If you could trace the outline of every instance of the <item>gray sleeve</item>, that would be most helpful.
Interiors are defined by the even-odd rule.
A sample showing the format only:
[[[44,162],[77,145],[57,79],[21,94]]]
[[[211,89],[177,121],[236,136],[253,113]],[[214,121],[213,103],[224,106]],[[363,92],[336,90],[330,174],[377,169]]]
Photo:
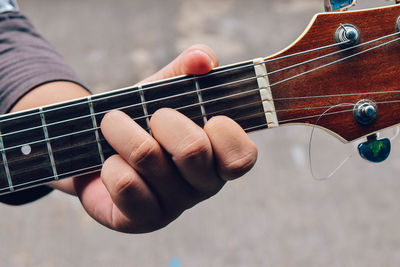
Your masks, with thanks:
[[[60,54],[56,52],[52,46],[37,33],[27,18],[19,13],[6,13],[0,15],[0,114],[8,112],[18,99],[34,88],[42,84],[54,81],[70,81],[79,84],[83,86],[73,71],[64,62]]]
[[[0,15],[0,115],[8,112],[19,99],[31,90],[43,84],[54,81],[68,81],[76,83],[84,87],[72,70],[64,63],[63,59],[48,42],[39,35],[26,17],[19,13],[4,13]],[[15,205],[19,205],[31,202],[51,192],[50,188],[46,186],[41,186],[35,188],[2,196],[0,196],[0,202]]]

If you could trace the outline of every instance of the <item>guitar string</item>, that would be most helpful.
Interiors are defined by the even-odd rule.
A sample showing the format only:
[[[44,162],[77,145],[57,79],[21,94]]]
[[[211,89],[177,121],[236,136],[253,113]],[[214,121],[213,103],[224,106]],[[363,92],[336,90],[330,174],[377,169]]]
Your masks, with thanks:
[[[388,44],[396,41],[400,40],[400,37],[395,39],[370,48],[354,54],[326,64],[322,65],[318,67],[291,77],[270,85],[270,87],[287,81],[298,77],[312,72],[334,64],[359,55]],[[215,99],[204,101],[201,103],[197,103],[190,105],[178,108],[176,110],[190,107],[202,105],[210,102],[219,101],[219,100],[246,94],[253,91],[258,91],[263,88],[258,88],[246,91]],[[6,134],[7,135],[15,134],[20,133],[27,130],[31,130],[31,128]],[[39,140],[32,143],[21,144],[23,145],[27,145],[48,141],[46,140]],[[52,139],[64,137],[69,135],[63,135],[50,138]],[[140,119],[152,116],[153,114],[148,115],[140,117]],[[39,127],[33,127],[36,128],[41,128],[45,126],[50,126],[48,125],[43,125]],[[82,131],[77,132],[69,134],[71,135],[78,133],[81,133]],[[315,97],[324,97],[322,96],[310,96],[310,98]],[[7,148],[4,150],[15,148],[13,147]],[[356,93],[357,96],[362,93]],[[300,97],[302,99],[309,97]],[[68,121],[72,121],[76,119],[71,119]],[[289,98],[285,98],[286,101]],[[296,99],[295,97],[290,99]],[[133,119],[139,119],[138,117]],[[18,145],[18,147],[22,145]],[[378,92],[381,93],[383,92]]]
[[[318,117],[325,114],[325,116],[348,112],[353,112],[353,108],[348,110],[344,110],[327,113],[326,112],[307,116],[299,117],[293,119],[283,120],[280,122],[287,122]],[[77,146],[73,146],[56,150],[53,152],[58,152],[69,149],[83,146],[85,145],[97,143],[97,139],[96,141],[81,143]],[[236,118],[235,117],[235,121],[239,121],[251,118],[255,118],[259,116],[259,114],[250,114],[252,115],[243,116]],[[80,131],[73,134],[74,135],[90,132],[100,129],[100,127],[95,128],[91,128]],[[376,102],[377,105],[384,104],[400,103],[400,100],[393,100],[389,101]],[[247,131],[253,128],[259,128],[264,126],[268,126],[266,122],[252,127],[246,128],[243,130]],[[47,139],[50,140],[61,138],[66,137],[70,135],[64,135],[60,136],[54,137]],[[5,150],[17,149],[21,147],[21,145],[10,147]],[[32,154],[35,156],[41,156],[48,155],[48,153],[43,153],[39,154]],[[13,163],[18,162],[23,160],[12,160],[7,163]],[[102,142],[107,142],[105,138],[100,138],[99,141]],[[41,142],[42,140],[33,142],[28,144],[36,144]],[[320,108],[332,108],[332,106],[327,106],[323,107],[319,107]],[[354,106],[356,104],[347,104]],[[334,106],[340,105],[339,103]],[[192,116],[190,119],[194,119]],[[0,163],[0,166],[4,164]],[[308,108],[311,109],[313,108]],[[148,130],[150,129],[145,129]]]
[[[97,164],[99,165],[95,165],[76,170],[59,174],[59,176],[71,175],[75,174],[74,173],[78,175],[82,174],[81,171],[102,167],[102,164]],[[37,182],[43,181],[51,179],[49,182],[53,180],[54,176],[49,176],[49,177],[37,179],[32,181],[27,182],[18,184],[14,184],[13,187],[16,188],[27,185],[32,184],[38,185]],[[332,115],[347,112],[353,112],[353,108],[348,110],[339,111],[333,112],[326,112],[319,114],[314,115],[305,117],[303,118],[307,118],[318,117]],[[254,126],[246,128],[243,130],[247,131],[258,128],[267,126],[267,124],[263,123],[265,124],[261,124]],[[391,103],[395,102],[400,103],[400,99],[396,101],[385,101],[377,103],[378,104],[384,104],[389,102]],[[90,144],[97,143],[97,141],[92,141],[94,142],[87,142],[83,144],[85,145]],[[2,187],[4,188],[0,188],[0,191],[8,190],[10,188],[8,187]],[[242,118],[238,118],[238,120],[246,118],[247,117],[240,117]],[[100,141],[107,141],[104,139],[100,139]],[[46,154],[48,153],[44,153],[40,155],[48,155]],[[4,164],[0,163],[0,166]],[[301,118],[296,118],[299,119]]]
[[[369,51],[375,49],[384,45],[386,45],[395,41],[399,40],[400,38],[397,38],[397,39],[381,44],[366,50],[364,50],[349,57],[348,58],[356,56]],[[338,61],[335,61],[328,64],[326,64],[303,74],[301,75],[304,75],[311,72],[321,68],[326,67],[325,65],[329,66],[336,63],[346,59],[347,58],[344,58]],[[299,76],[295,76],[294,78],[298,77]],[[280,83],[284,82],[285,81],[281,81]],[[297,119],[299,119],[298,117]],[[254,128],[253,126],[252,128]],[[60,175],[62,175],[61,173]],[[261,128],[261,125],[260,126]]]
[[[79,147],[83,146],[97,143],[97,141],[90,141],[92,142],[87,142],[79,144],[79,146],[73,146],[71,147],[54,150],[54,152],[61,152],[75,147]],[[70,172],[62,173],[58,174],[58,177],[67,175],[71,173],[79,173],[79,171],[86,169],[92,168],[95,166],[90,166],[83,169],[75,170]],[[54,178],[54,176],[49,176],[49,177],[37,179],[29,182],[27,183],[36,183],[37,181],[49,179]],[[48,153],[37,153],[39,154],[34,154],[33,157],[37,157],[41,156],[48,155]],[[18,160],[13,160],[8,162],[9,164],[19,162],[24,160],[22,160],[16,159]],[[332,112],[325,115],[327,115],[338,114],[336,113],[347,112],[345,111],[342,111],[338,112]],[[250,128],[259,128],[263,126],[265,126],[265,124],[260,124],[260,125],[252,127]],[[101,138],[100,142],[106,142],[106,140]],[[4,187],[6,188],[1,188],[0,191],[7,189],[9,187]],[[30,172],[36,168],[29,168],[29,172]],[[26,171],[18,174],[18,175],[22,175],[27,172]],[[246,118],[248,117],[244,116],[239,119],[248,119]],[[19,185],[20,186],[22,184],[13,184],[14,187]],[[5,165],[2,163],[0,163],[0,167],[1,166]],[[35,169],[41,169],[43,168],[38,167],[38,168]],[[95,165],[98,166],[103,166],[101,165]],[[315,115],[318,116],[320,115]]]
[[[256,79],[262,77],[305,64],[336,54],[343,52],[346,49],[339,51],[335,52],[322,56],[303,62],[281,69],[271,72],[266,75],[262,75],[239,80],[198,90],[199,91],[204,91],[213,89],[224,86],[231,85],[238,83]],[[165,97],[152,100],[141,103],[137,103],[121,107],[119,109],[138,107],[144,104],[148,104],[161,101],[168,100],[173,98],[185,96],[198,93],[196,92],[187,92]],[[341,59],[321,66],[317,68],[299,74],[270,85],[271,87],[304,75],[322,68],[329,66],[357,55],[356,53],[352,55]],[[223,98],[218,98],[210,100],[196,103],[181,107],[175,109],[178,110],[199,106],[219,100],[223,100]],[[93,115],[91,114],[81,116],[48,124],[45,126],[50,126],[81,119],[90,117]],[[37,126],[29,128],[4,134],[0,134],[2,137],[27,131],[41,128],[44,126]],[[261,90],[267,88],[257,88],[247,91],[241,92],[237,94],[225,96],[225,98],[237,96]],[[324,96],[308,96],[307,97],[285,98],[280,99],[278,98],[273,101],[286,100],[299,99],[319,97],[326,97]],[[94,116],[104,114],[112,110],[105,110],[107,111],[98,112],[93,114]],[[368,50],[364,50],[358,53],[364,53],[376,48],[378,47],[373,47]],[[81,105],[89,103],[89,102],[75,103],[74,105]],[[36,115],[41,113],[35,114],[28,114],[24,116],[31,116]],[[153,114],[142,117],[145,118],[149,118]],[[400,38],[393,40],[389,42],[392,42],[399,40]],[[52,110],[43,110],[43,112],[48,112]],[[97,100],[98,101],[100,99],[94,99],[93,102]],[[370,41],[371,43],[377,39]],[[14,120],[19,117],[11,119]],[[394,36],[392,34],[388,36]],[[352,49],[355,47],[349,47]],[[130,94],[135,92],[129,92]],[[380,39],[385,38],[381,37]],[[382,44],[385,45],[386,43]]]
[[[10,150],[21,147],[27,145],[32,145],[49,141],[74,135],[101,129],[101,127],[94,127],[75,132],[44,139],[22,144],[17,145],[10,147],[5,148],[0,150],[0,152]],[[374,92],[358,93],[341,95],[319,96],[313,96],[316,97],[337,97],[355,95],[381,94],[390,93],[400,93],[400,91],[389,91],[387,92]],[[236,106],[231,108],[219,110],[214,112],[208,113],[207,116],[214,115],[223,115],[223,113],[229,110],[236,109],[247,106],[251,104],[246,104],[244,105]],[[298,110],[311,109],[317,109],[326,108],[326,106],[318,106],[314,107],[310,107],[293,109],[288,109],[276,110],[275,113],[282,112]],[[145,119],[154,115],[154,113],[151,114],[133,118],[134,121]],[[187,108],[194,106],[198,106],[198,103],[178,108],[174,110],[179,110]],[[289,120],[285,120],[279,121],[282,123],[295,120],[304,119],[304,117],[299,117]],[[204,117],[202,114],[198,116],[190,117],[192,120]],[[44,124],[46,125],[30,128],[39,128],[51,126],[51,124]],[[13,132],[14,135],[26,131],[26,128],[24,130]],[[237,96],[243,93],[248,93],[248,91],[229,96]],[[74,118],[69,120],[64,121],[69,122],[77,120]],[[218,101],[220,99],[213,99],[207,102]],[[252,103],[260,104],[260,101]],[[2,136],[10,135],[12,133],[9,133]],[[221,97],[221,99],[226,99],[226,97]],[[254,90],[260,90],[258,88]],[[147,127],[145,130],[149,130]],[[203,101],[205,103],[208,101]]]
[[[385,94],[400,93],[400,89],[395,91],[373,92],[364,92],[348,94],[327,95],[323,96],[300,97],[299,96],[300,99],[315,98],[322,98],[326,97],[330,98],[346,96],[367,95],[381,94]],[[247,106],[256,105],[260,105],[260,101],[256,101],[249,103],[245,104],[236,106],[229,108],[220,110],[213,112],[208,113],[207,116],[216,115],[223,115],[225,111],[233,110],[242,108]],[[289,109],[285,109],[275,110],[275,113],[290,111],[306,110],[317,109],[327,108],[331,106],[314,106],[312,107],[295,108]],[[274,102],[293,99],[294,98],[277,98],[279,99],[274,99]],[[199,115],[194,117],[190,117],[192,120],[204,117],[204,115]],[[134,118],[137,119],[143,119],[147,117],[151,117],[154,113],[147,116],[145,116]],[[186,106],[182,108],[190,107],[191,106]],[[382,102],[376,102],[379,103],[384,103]],[[302,119],[300,118],[294,118],[297,119]]]
[[[27,185],[32,185],[31,187],[45,184],[49,182],[54,181],[54,176],[49,176],[47,177],[38,179],[34,181],[31,181],[13,185],[14,190],[16,188],[18,189],[19,187],[30,188],[28,187],[23,187]],[[102,166],[102,164],[97,164],[99,165],[95,165],[83,168],[77,170],[71,171],[65,173],[59,174],[59,176],[63,176],[68,175],[68,177],[72,176],[75,174],[73,173],[77,173],[88,170],[96,171],[92,169],[101,168]],[[9,187],[2,187],[4,188],[0,188],[0,192],[3,191],[3,193],[0,193],[0,195],[2,195],[6,193],[11,193],[8,191]],[[43,183],[35,184],[38,182],[42,182]],[[4,190],[7,190],[5,193]],[[63,179],[65,178],[60,178]],[[50,180],[48,181],[45,180]]]
[[[91,128],[87,129],[77,132],[75,132],[69,135],[65,135],[53,137],[45,140],[50,140],[50,141],[55,139],[67,137],[75,135],[78,135],[83,133],[95,131],[101,129],[101,127],[97,127],[95,128]],[[40,140],[25,144],[21,145],[18,145],[6,148],[5,150],[10,150],[20,148],[21,146],[28,145],[34,145],[38,143],[40,143],[44,140]],[[63,150],[90,144],[97,143],[97,140],[92,142],[80,143],[79,146],[73,146],[71,147],[54,150],[54,152],[58,152],[63,151]],[[328,108],[331,106],[321,106],[319,107],[314,107],[290,109],[290,111],[301,110],[309,109],[307,110],[315,109]],[[251,116],[256,117],[260,115],[261,114],[251,114],[253,115],[244,116],[236,118],[234,118],[236,122],[247,118]],[[231,108],[229,109],[221,110],[211,113],[217,115],[222,115],[224,111],[229,110],[235,108]],[[47,151],[46,153],[36,154],[30,154],[33,156],[43,156],[48,154]],[[190,117],[191,120],[194,120],[198,118],[201,118],[203,116],[196,116],[194,117]],[[20,161],[18,160],[10,160],[12,161],[8,161],[8,163],[12,163]],[[107,140],[105,139],[100,137],[99,141],[102,142]],[[276,113],[281,112],[282,110],[277,110]],[[245,104],[247,105],[241,105],[244,106],[250,106],[250,104]],[[253,103],[259,104],[259,102],[255,102]],[[377,104],[383,104],[379,102],[378,102]],[[144,130],[149,130],[148,128]],[[300,118],[295,118],[298,119],[302,119]],[[288,110],[284,110],[283,111],[287,111]],[[138,120],[137,118],[134,120]],[[0,163],[1,167],[2,163]],[[314,115],[317,116],[319,115]]]
[[[54,179],[54,174],[53,176],[49,176],[44,178],[37,179],[32,181],[16,184],[13,185],[13,190],[17,189],[21,187],[29,188],[30,187],[25,185],[28,185],[35,186],[49,182],[53,181]],[[96,170],[101,168],[103,164],[99,164],[91,166],[72,171],[66,172],[58,175],[61,176],[66,176],[65,178],[75,175],[80,175],[84,171],[96,171]],[[320,117],[319,118],[323,115],[327,115],[336,114],[342,112],[346,112],[344,111],[327,113],[327,111],[326,111],[321,115],[322,114],[316,115]],[[0,189],[0,192],[3,191],[0,195],[5,193],[9,193],[9,187],[4,187]],[[258,126],[254,126],[247,129],[256,129],[266,125],[260,125]],[[88,144],[95,143],[97,142],[88,142],[84,144]],[[348,110],[351,111],[353,110]],[[45,155],[47,154],[42,154]]]
[[[206,74],[200,75],[186,75],[191,77],[182,80],[178,79],[181,77],[172,77],[173,81],[165,83],[159,84],[164,80],[143,84],[142,85],[142,91],[150,90],[156,88],[160,85],[165,86],[176,84],[183,82],[204,78],[227,72],[232,71],[239,70],[244,68],[249,67],[265,64],[266,63],[280,60],[321,50],[342,45],[347,43],[350,41],[346,41],[337,43],[324,46],[317,48],[304,51],[280,57],[263,61],[256,63],[251,63],[232,68],[225,69],[224,65],[221,68]],[[105,94],[109,93],[118,92],[118,94],[109,96],[105,96],[101,98],[90,100],[93,102],[104,100],[108,100],[114,97],[118,97],[133,93],[139,93],[139,88],[134,91],[128,91],[126,90],[138,88],[135,86],[131,87],[127,87],[104,93]],[[80,102],[78,103],[72,103],[68,105],[60,107],[50,108],[52,109],[43,110],[44,113],[49,112],[71,107],[83,104],[87,104],[89,102]],[[17,119],[40,114],[42,112],[36,112],[23,115],[16,117],[1,119],[0,122],[5,122],[11,120]],[[86,99],[86,97],[83,97],[70,101],[73,102]],[[380,38],[384,39],[392,36],[385,36]],[[92,96],[99,96],[103,94],[97,94]],[[218,86],[223,86],[227,84],[222,84]],[[150,87],[143,88],[143,86],[148,86]],[[377,40],[370,40],[373,41],[379,41]],[[344,50],[340,50],[340,52]],[[120,93],[117,91],[121,91]]]
[[[53,181],[54,177],[55,176],[49,176],[44,178],[43,178],[32,181],[27,182],[14,185],[14,189],[16,188],[23,187],[26,185],[33,185],[31,184],[39,185],[44,184],[51,181]],[[66,172],[60,175],[69,177],[77,173],[81,173],[82,171],[89,170],[94,170],[98,168],[102,167],[102,164],[97,164],[99,165],[95,165],[68,172]],[[323,116],[326,115],[330,115],[349,111],[353,111],[353,109],[336,112],[331,112],[329,113],[328,111],[333,108],[340,105],[344,105],[342,104],[344,103],[329,107],[329,109],[325,111],[324,112],[324,113],[313,116],[314,117],[318,116],[319,117],[317,121]],[[256,129],[267,125],[264,124],[256,126],[250,127],[244,130]],[[5,187],[0,189],[0,191],[2,191],[7,190],[7,191],[3,193],[7,193],[9,188],[10,187]],[[87,142],[82,145],[94,144],[92,143],[97,143],[97,141],[96,141],[92,142]],[[67,149],[62,149],[56,151],[58,152],[69,149],[70,148],[65,148]],[[47,155],[47,153],[37,155],[37,153],[35,156],[43,155]],[[345,161],[341,163],[341,164],[337,169],[344,164]],[[350,106],[354,106],[354,104],[345,104]],[[241,120],[239,119],[244,119],[247,117],[242,117],[238,119]],[[106,141],[105,139],[101,139],[100,141]],[[39,183],[38,182],[44,182],[42,183],[37,184]],[[0,166],[3,165],[1,162]],[[50,180],[48,181],[46,182],[46,180]],[[315,178],[314,174],[313,177]],[[376,103],[379,104],[381,103]],[[2,194],[1,192],[0,195]]]
[[[274,99],[274,102],[280,101],[284,101],[296,99],[323,98],[330,98],[347,96],[366,95],[383,94],[387,94],[400,93],[400,90],[393,91],[373,92],[350,93],[346,94],[325,95],[315,96],[294,97],[288,98],[278,98]],[[24,132],[38,129],[42,129],[45,125],[47,127],[66,123],[88,118],[92,116],[91,114],[64,120],[24,129],[4,134],[0,134],[1,137],[5,137],[11,135],[19,134]],[[256,88],[250,90],[234,94],[201,102],[202,103],[195,103],[180,107],[174,109],[178,111],[218,101],[227,99],[238,96],[243,95],[250,93],[257,92],[262,88]],[[224,109],[213,112],[207,113],[206,116],[210,116],[231,110],[238,109],[248,106],[259,104],[257,105],[261,105],[260,100],[257,101]],[[287,109],[277,110],[274,112],[296,111],[294,110],[314,109],[325,108],[328,106],[317,106],[315,107],[310,107],[291,109]],[[135,120],[140,120],[150,118],[155,114],[153,113],[141,116],[133,118]],[[119,110],[123,111],[133,107],[137,104],[133,104],[120,107]],[[112,110],[107,110],[105,111],[99,112],[92,114],[95,116],[104,114]],[[190,117],[191,120],[196,119],[204,117],[206,115],[198,115],[200,116]]]
[[[272,59],[268,59],[257,63],[253,63],[240,66],[235,68],[218,70],[217,71],[202,75],[192,75],[192,76],[182,80],[174,78],[171,79],[177,79],[167,83],[159,84],[161,82],[159,81],[147,84],[143,84],[141,90],[144,91],[150,90],[156,88],[161,85],[166,86],[182,82],[194,80],[203,78],[230,71],[263,64],[284,59],[317,51],[333,47],[342,45],[347,43],[350,41],[346,41],[337,43],[324,46],[317,48],[304,51]],[[126,91],[126,90],[138,88],[135,86],[116,90],[113,92],[123,91],[120,93],[115,95],[109,96],[105,96],[101,98],[90,100],[93,102],[104,100],[108,100],[114,97],[117,97],[133,93],[137,93],[140,91],[138,89],[134,91]],[[336,54],[352,49],[373,43],[381,40],[386,39],[399,34],[398,32],[387,35],[344,49],[343,49],[333,53]],[[60,107],[51,108],[43,111],[44,113],[89,103],[89,101],[85,101],[83,102],[79,102]],[[8,121],[35,115],[41,114],[41,112],[32,113],[10,118],[2,119],[1,118],[0,123]],[[79,98],[72,101],[73,102],[86,99],[86,97],[82,97],[84,98]],[[222,84],[217,86],[218,87],[227,85],[226,84]],[[207,90],[210,88],[204,88],[200,90]],[[275,73],[280,71],[281,70],[276,70]],[[259,77],[264,77],[268,75],[264,75]],[[150,87],[143,88],[145,86],[149,86]],[[257,76],[252,79],[258,78]],[[235,82],[241,82],[240,80]],[[100,96],[101,94],[96,95]],[[108,93],[112,93],[112,91]]]
[[[355,152],[354,151],[351,153],[338,164],[336,168],[335,168],[326,176],[321,177],[316,175],[313,165],[312,154],[312,145],[314,138],[314,134],[315,128],[322,117],[332,109],[343,106],[353,106],[354,109],[354,104],[350,103],[341,103],[330,107],[323,112],[318,118],[314,124],[310,135],[308,150],[309,163],[309,167],[312,175],[314,179],[320,181],[328,179],[334,175],[351,157]]]
[[[299,120],[313,118],[318,117],[322,115],[332,115],[340,113],[349,112],[353,112],[353,109],[345,110],[326,113],[327,112],[306,116],[300,117],[279,121],[284,123]],[[101,129],[101,127],[97,127],[95,128],[90,128],[77,132],[60,136],[53,137],[46,140],[51,140],[66,137],[80,134],[97,130]],[[254,117],[257,117],[261,114],[252,114],[250,115],[242,116],[234,119],[238,121]],[[400,100],[391,100],[389,101],[384,101],[376,102],[377,105],[386,104],[400,103]],[[292,110],[318,109],[327,108],[332,108],[332,106],[318,106],[320,107],[301,108],[293,109],[289,109]],[[267,122],[263,124],[260,124],[253,127],[243,129],[246,131],[252,128],[257,128],[263,126],[267,126]],[[15,146],[4,149],[5,150],[9,150],[19,148],[22,146],[20,145]],[[25,144],[24,145],[32,144],[36,144],[41,142],[44,140],[39,140],[31,143]],[[79,145],[85,145],[95,143],[98,141],[94,141],[92,142],[87,142]],[[196,116],[194,117],[190,117],[191,121],[197,118],[201,118],[203,116]],[[45,153],[43,154],[36,154],[36,156],[41,156],[49,154]],[[218,111],[213,114],[218,114],[224,111]],[[99,141],[107,141],[103,138],[100,138]],[[62,149],[54,151],[58,152],[64,150]],[[341,104],[335,104],[333,107],[340,105]],[[346,105],[356,105],[350,103]],[[279,110],[275,113],[281,112],[282,110]],[[74,146],[67,148],[74,148]],[[149,130],[148,128],[144,130]],[[264,114],[268,112],[264,112]],[[284,111],[288,110],[283,110]],[[75,146],[78,147],[80,146]],[[14,161],[9,161],[12,162]],[[0,165],[1,167],[1,162]]]

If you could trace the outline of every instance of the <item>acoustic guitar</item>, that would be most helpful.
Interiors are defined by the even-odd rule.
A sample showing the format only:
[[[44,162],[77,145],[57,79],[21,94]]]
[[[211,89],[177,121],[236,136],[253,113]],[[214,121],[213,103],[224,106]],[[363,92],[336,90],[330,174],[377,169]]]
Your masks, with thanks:
[[[149,130],[149,119],[156,110],[163,107],[175,108],[202,127],[213,115],[227,115],[249,132],[291,124],[314,125],[327,131],[346,143],[367,136],[367,142],[361,144],[359,148],[361,155],[370,161],[377,162],[384,160],[390,151],[390,141],[377,139],[376,132],[400,123],[400,5],[387,7],[359,11],[322,13],[315,16],[303,34],[292,45],[275,55],[217,68],[207,74],[199,76],[183,76],[133,87],[126,88],[97,95],[1,116],[0,125],[0,194],[5,194],[70,177],[98,171],[106,158],[115,153],[104,138],[99,127],[102,118],[109,110],[118,109],[126,113],[145,129]]]

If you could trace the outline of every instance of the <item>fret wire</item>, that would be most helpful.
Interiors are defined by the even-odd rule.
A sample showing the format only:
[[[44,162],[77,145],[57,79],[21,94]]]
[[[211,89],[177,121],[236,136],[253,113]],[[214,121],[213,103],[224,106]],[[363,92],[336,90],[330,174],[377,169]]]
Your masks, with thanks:
[[[199,102],[202,115],[204,125],[206,125],[208,118],[207,120],[207,116],[203,101],[203,97],[202,97],[200,85],[198,79],[195,77],[194,81],[197,94]]]
[[[148,128],[150,129],[150,121],[148,113],[147,104],[143,90],[142,86],[140,85],[139,84],[138,88],[140,96],[142,107],[144,114],[145,119],[146,117],[146,123]],[[150,132],[151,135],[151,130],[149,130]]]
[[[97,124],[95,113],[93,105],[91,96],[89,96],[87,97],[89,105],[90,113],[91,118],[93,127],[95,130],[95,135],[97,143],[98,150],[101,162],[103,164],[105,160],[102,147],[100,141],[100,137],[98,129],[99,128]]]
[[[39,108],[40,112],[40,115],[42,126],[43,131],[45,139],[46,145],[47,145],[48,153],[51,164],[52,169],[54,177],[54,180],[59,180],[56,167],[53,153],[51,144],[49,138],[48,129],[46,125],[46,121],[45,116],[43,112],[43,108],[41,107]]]
[[[226,72],[240,69],[253,66],[258,65],[289,58],[295,56],[317,51],[337,46],[338,46],[346,43],[350,41],[343,41],[345,42],[336,43],[316,48],[296,53],[284,56],[266,60],[262,61],[262,62],[246,64],[239,66],[227,69],[216,69],[216,71],[206,74],[199,76],[202,77],[207,77]],[[363,43],[357,45],[349,48],[353,48],[364,45],[397,35],[397,33],[394,33]],[[174,80],[170,82],[162,84],[165,86],[178,83],[184,81],[188,81],[194,79],[194,77],[188,77],[184,80]],[[30,113],[32,114],[27,114],[12,118],[0,120],[0,122],[3,122],[16,119],[25,117],[40,114],[38,113]],[[44,112],[48,112],[70,107],[75,106],[82,103],[74,103],[76,104],[71,104],[67,106],[54,108],[45,110]],[[145,90],[149,90],[157,87],[159,85],[152,85],[152,83],[148,83],[149,87],[142,89]],[[113,97],[122,96],[134,92],[138,90],[130,92],[122,92],[119,94],[111,96]],[[107,96],[93,100],[93,102],[102,100],[110,98],[107,93],[103,93]],[[117,90],[112,91],[114,92],[119,91],[123,91],[136,88],[134,87],[128,87]],[[171,79],[177,79],[176,78],[169,78]],[[98,94],[99,97],[102,94]],[[157,81],[153,83],[158,83]],[[165,81],[170,80],[166,79]],[[82,98],[78,98],[77,100]]]
[[[11,176],[7,160],[7,156],[6,156],[4,143],[3,139],[1,135],[1,128],[0,130],[0,148],[2,156],[3,162],[8,183],[10,192],[12,192],[15,190],[13,184],[11,177]]]

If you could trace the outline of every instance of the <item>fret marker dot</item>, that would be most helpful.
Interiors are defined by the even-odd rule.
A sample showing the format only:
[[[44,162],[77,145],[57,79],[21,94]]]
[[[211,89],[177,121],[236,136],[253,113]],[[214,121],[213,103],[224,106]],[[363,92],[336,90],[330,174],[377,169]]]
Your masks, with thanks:
[[[22,154],[27,155],[29,155],[31,152],[31,146],[29,145],[23,145],[21,148],[21,150]]]

